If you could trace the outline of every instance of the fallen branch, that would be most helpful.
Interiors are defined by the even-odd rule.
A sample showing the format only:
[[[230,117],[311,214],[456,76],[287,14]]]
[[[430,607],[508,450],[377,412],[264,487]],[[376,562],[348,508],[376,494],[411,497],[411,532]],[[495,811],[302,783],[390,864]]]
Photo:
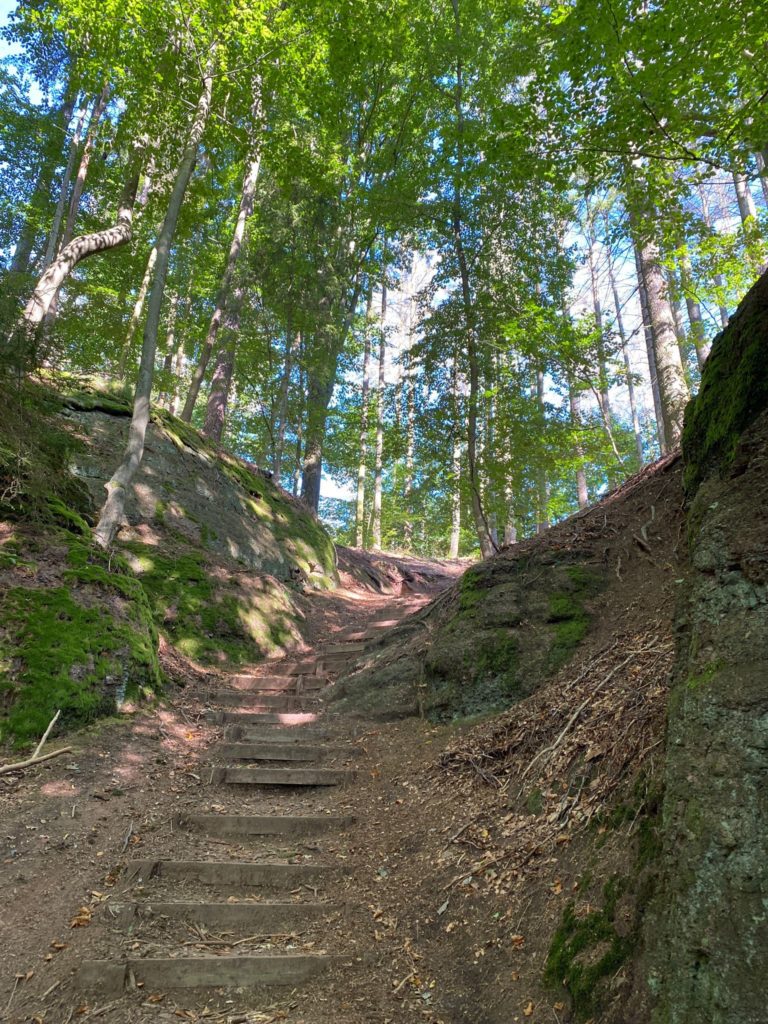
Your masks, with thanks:
[[[53,727],[58,720],[61,714],[61,710],[59,708],[56,712],[53,718],[46,729],[32,756],[33,759],[38,757],[42,749],[48,738]]]
[[[27,768],[36,764],[41,763],[65,753],[72,751],[72,747],[67,746],[52,752],[35,757],[34,756],[24,761],[0,766],[0,775],[9,773]]]

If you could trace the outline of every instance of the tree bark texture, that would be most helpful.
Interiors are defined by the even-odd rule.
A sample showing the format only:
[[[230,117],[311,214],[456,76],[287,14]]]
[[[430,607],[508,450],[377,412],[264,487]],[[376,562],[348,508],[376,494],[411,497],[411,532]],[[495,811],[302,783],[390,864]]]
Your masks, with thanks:
[[[684,373],[675,329],[673,313],[668,293],[668,288],[660,262],[658,248],[655,242],[646,240],[640,248],[640,264],[647,297],[650,320],[653,326],[654,353],[666,444],[670,449],[678,445],[682,434],[684,412],[690,396]]]
[[[372,531],[372,548],[376,551],[381,550],[382,540],[382,527],[381,523],[382,505],[383,440],[384,433],[383,428],[386,350],[386,330],[385,325],[387,305],[387,283],[383,280],[381,292],[380,336],[378,368],[378,378],[376,396],[376,426]]]
[[[210,110],[213,84],[214,52],[212,51],[204,75],[202,88],[191,124],[188,137],[176,175],[163,225],[157,240],[157,255],[154,276],[150,292],[131,422],[124,458],[106,486],[107,496],[93,538],[104,547],[109,547],[123,518],[127,491],[142,460],[145,437],[150,415],[150,406],[159,324],[172,243],[184,197],[191,177]]]
[[[77,265],[85,258],[128,243],[132,236],[133,211],[139,176],[138,171],[132,171],[121,198],[116,223],[112,227],[75,238],[64,247],[53,262],[42,275],[23,313],[23,320],[28,327],[36,328],[44,319],[61,286]]]
[[[355,543],[358,548],[362,548],[364,544],[365,494],[365,482],[367,470],[367,445],[370,379],[371,335],[370,331],[373,294],[373,288],[369,284],[366,306],[366,314],[364,330],[364,351],[362,381],[361,408],[361,417],[358,454],[358,468],[356,502]]]
[[[253,97],[249,127],[249,152],[242,186],[240,203],[224,270],[217,295],[216,302],[198,364],[194,372],[181,417],[186,423],[191,420],[205,373],[216,343],[218,332],[226,314],[227,303],[231,294],[236,271],[241,258],[247,223],[253,211],[254,198],[260,169],[263,120],[261,77],[255,76],[253,83]]]

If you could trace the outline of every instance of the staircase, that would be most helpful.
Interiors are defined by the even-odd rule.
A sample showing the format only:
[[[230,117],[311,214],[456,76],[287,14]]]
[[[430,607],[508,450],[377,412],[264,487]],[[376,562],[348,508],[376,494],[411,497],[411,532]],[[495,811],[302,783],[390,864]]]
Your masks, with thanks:
[[[106,958],[82,962],[78,977],[81,988],[111,1000],[138,988],[145,993],[190,989],[225,991],[244,988],[300,987],[333,964],[345,964],[345,949],[331,949],[343,937],[345,908],[339,897],[341,865],[327,849],[330,840],[355,827],[352,816],[330,813],[323,800],[330,788],[354,784],[356,748],[350,741],[349,725],[323,712],[323,691],[332,677],[364,654],[368,645],[399,620],[391,618],[370,623],[367,628],[322,645],[316,656],[282,666],[280,675],[231,674],[226,688],[209,692],[208,722],[223,729],[221,741],[212,750],[207,807],[177,815],[172,824],[174,853],[129,862],[122,877],[120,892],[102,908],[111,938]]]

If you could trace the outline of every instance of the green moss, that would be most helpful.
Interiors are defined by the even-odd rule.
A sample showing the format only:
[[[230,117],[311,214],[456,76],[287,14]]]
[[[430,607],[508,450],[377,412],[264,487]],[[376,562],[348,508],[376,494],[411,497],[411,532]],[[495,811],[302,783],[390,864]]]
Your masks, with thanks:
[[[768,405],[768,362],[765,357],[768,334],[768,277],[763,275],[743,300],[728,326],[716,339],[703,370],[700,393],[687,408],[682,443],[685,466],[684,485],[689,496],[693,495],[701,482],[713,472],[724,472],[732,464],[740,437],[745,430]]]
[[[601,982],[615,973],[622,965],[632,950],[637,939],[633,936],[620,936],[615,929],[614,921],[616,906],[620,897],[626,890],[626,881],[614,877],[606,883],[603,893],[604,903],[601,909],[578,915],[573,903],[569,903],[564,910],[561,923],[554,936],[548,955],[544,973],[544,981],[559,989],[564,987],[570,995],[575,1019],[585,1019],[599,1012],[603,993]]]
[[[39,589],[19,587],[8,590],[0,601],[6,671],[0,685],[9,712],[0,724],[0,731],[21,746],[39,737],[58,708],[62,711],[61,726],[65,729],[114,712],[118,698],[134,696],[142,689],[155,691],[162,684],[153,631],[147,629],[148,608],[126,603],[121,609],[109,607],[103,600],[85,598],[82,592],[77,596],[66,587]]]
[[[123,547],[133,556],[134,566],[149,600],[156,623],[182,653],[204,663],[220,662],[223,656],[235,665],[257,661],[267,653],[288,643],[292,637],[292,620],[286,605],[274,594],[260,594],[257,604],[253,605],[232,586],[228,590],[209,576],[204,553],[192,548],[181,549],[170,556],[156,546],[130,542]]]
[[[94,411],[119,416],[132,416],[132,401],[127,397],[97,389],[76,391],[66,394],[62,399],[64,407],[87,412]]]
[[[712,681],[717,674],[723,667],[723,661],[717,660],[708,665],[704,670],[699,673],[690,675],[685,682],[687,689],[694,692],[705,689]]]

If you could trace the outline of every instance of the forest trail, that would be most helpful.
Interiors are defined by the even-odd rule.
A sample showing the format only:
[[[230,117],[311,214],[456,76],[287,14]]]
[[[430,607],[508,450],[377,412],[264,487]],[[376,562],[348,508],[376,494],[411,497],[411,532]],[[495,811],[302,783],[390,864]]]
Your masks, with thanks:
[[[198,679],[196,697],[182,696],[175,723],[161,724],[153,745],[140,736],[133,757],[142,768],[157,759],[163,740],[196,717],[208,738],[195,766],[169,771],[170,789],[182,773],[192,778],[193,794],[181,810],[167,817],[168,794],[158,794],[161,825],[153,841],[147,841],[148,824],[120,823],[122,863],[110,870],[103,893],[96,887],[70,923],[65,904],[63,921],[46,918],[46,926],[64,934],[68,923],[78,952],[69,960],[68,971],[46,989],[17,977],[4,1019],[66,1022],[97,1019],[116,1023],[187,1020],[241,1022],[347,1020],[337,1003],[349,970],[364,964],[351,938],[350,909],[356,889],[343,870],[359,815],[351,813],[350,792],[357,772],[370,770],[360,738],[362,723],[324,710],[325,692],[336,676],[408,615],[423,606],[431,595],[411,593],[406,585],[402,597],[364,595],[362,608],[347,609],[347,624],[329,625],[321,607],[317,621],[327,628],[326,639],[297,660],[271,661],[254,669]],[[348,1020],[366,1020],[371,1007],[357,1006]],[[51,943],[60,971],[66,963],[55,951],[71,942]],[[91,874],[89,885],[104,884]]]

